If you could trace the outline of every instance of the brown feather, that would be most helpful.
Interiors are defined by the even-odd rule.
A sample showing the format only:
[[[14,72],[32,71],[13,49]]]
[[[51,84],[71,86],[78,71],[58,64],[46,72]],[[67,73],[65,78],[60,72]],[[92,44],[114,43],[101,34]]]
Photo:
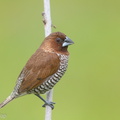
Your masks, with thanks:
[[[60,61],[58,55],[55,53],[46,52],[39,48],[31,57],[26,64],[21,73],[24,74],[24,78],[20,87],[18,91],[20,94],[24,92],[28,91],[37,87],[43,83],[46,79],[48,77],[54,74],[58,69],[60,65]],[[20,73],[20,75],[19,78],[21,75]]]
[[[47,37],[45,38],[41,45],[38,49],[31,57],[28,61],[23,69],[20,74],[16,83],[16,85],[13,92],[11,94],[5,101],[0,104],[0,108],[1,108],[14,99],[20,96],[32,93],[35,94],[43,94],[45,93],[54,87],[54,86],[61,78],[64,74],[67,68],[68,63],[68,59],[69,53],[67,50],[68,46],[72,44],[74,42],[63,33],[59,32],[54,32],[56,33],[52,33]],[[46,106],[46,104],[45,100],[42,99],[45,103]],[[51,101],[50,104],[51,106]]]
[[[67,50],[68,46],[64,47],[62,47],[62,44],[60,44],[56,42],[55,43],[56,38],[60,38],[64,40],[66,37],[66,35],[60,32],[56,32],[49,35],[49,36],[45,38],[45,39],[41,45],[40,47],[46,51],[56,52],[57,53],[62,54],[69,55],[69,52]]]

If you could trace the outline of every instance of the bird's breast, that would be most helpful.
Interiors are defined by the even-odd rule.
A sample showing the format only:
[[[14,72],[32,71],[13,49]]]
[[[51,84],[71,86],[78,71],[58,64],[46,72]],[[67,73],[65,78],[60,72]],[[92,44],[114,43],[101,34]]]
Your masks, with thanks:
[[[60,64],[59,68],[56,73],[52,75],[47,78],[46,78],[45,82],[44,82],[39,86],[38,87],[33,89],[32,91],[33,93],[42,94],[46,93],[48,91],[53,88],[55,84],[59,81],[64,74],[67,68],[68,64],[68,60],[69,56],[67,55],[56,54],[59,56],[60,60]]]

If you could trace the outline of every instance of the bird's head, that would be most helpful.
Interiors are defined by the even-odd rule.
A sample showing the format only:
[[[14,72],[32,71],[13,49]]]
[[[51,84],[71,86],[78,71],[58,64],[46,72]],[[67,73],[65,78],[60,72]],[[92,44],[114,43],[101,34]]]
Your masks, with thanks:
[[[53,32],[55,33],[51,33],[48,37],[46,37],[41,46],[41,48],[45,50],[46,51],[50,52],[54,52],[61,53],[61,52],[67,54],[68,53],[67,49],[69,45],[73,44],[74,42],[63,33],[59,32]]]

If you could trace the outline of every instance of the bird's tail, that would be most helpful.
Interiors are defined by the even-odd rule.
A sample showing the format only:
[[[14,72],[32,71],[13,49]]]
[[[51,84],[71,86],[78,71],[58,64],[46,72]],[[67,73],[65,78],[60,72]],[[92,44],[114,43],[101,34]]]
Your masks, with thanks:
[[[14,99],[16,97],[14,97],[12,95],[8,96],[0,105],[0,108],[4,107],[4,106]]]

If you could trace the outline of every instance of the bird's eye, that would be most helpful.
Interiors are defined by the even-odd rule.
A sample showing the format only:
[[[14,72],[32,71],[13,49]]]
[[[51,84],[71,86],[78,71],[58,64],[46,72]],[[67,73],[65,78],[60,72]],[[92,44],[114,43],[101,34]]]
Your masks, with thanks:
[[[56,42],[58,43],[62,43],[64,41],[60,38],[56,38]]]

